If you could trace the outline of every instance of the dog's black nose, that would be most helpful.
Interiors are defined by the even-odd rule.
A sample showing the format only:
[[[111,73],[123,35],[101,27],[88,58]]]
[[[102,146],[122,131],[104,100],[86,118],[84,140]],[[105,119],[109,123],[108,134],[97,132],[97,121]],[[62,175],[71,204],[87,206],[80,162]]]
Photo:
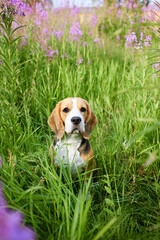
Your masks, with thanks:
[[[73,117],[72,116],[71,121],[74,125],[78,125],[81,121],[81,118],[79,117]]]

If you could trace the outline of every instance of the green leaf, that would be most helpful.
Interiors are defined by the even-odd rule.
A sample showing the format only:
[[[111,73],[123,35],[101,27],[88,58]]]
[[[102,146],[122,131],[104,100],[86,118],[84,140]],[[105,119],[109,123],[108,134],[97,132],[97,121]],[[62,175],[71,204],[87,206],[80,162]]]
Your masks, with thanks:
[[[9,75],[11,78],[12,76],[12,75],[10,71],[7,70],[9,69],[5,66],[1,64],[0,66],[0,70],[4,73],[3,74],[5,73]]]
[[[11,38],[13,34],[19,29],[25,27],[25,25],[21,25],[23,26],[20,26],[16,28],[11,32],[10,36]]]
[[[24,36],[20,36],[16,38],[11,42],[11,45],[13,45],[13,43],[14,43],[18,40],[22,38]]]
[[[94,238],[93,240],[97,240],[101,238],[108,229],[116,222],[117,218],[115,216],[112,220],[111,218],[111,222],[110,220],[98,233]]]
[[[5,45],[6,43],[9,47],[9,42],[7,37],[4,35],[3,34],[4,41],[5,39]]]
[[[7,31],[7,30],[4,25],[0,23],[0,25],[5,32]]]
[[[105,212],[106,212],[110,215],[113,216],[114,214],[114,212],[107,208],[104,208]]]
[[[112,193],[110,188],[106,186],[105,187],[105,191],[106,189],[107,193],[111,194]]]
[[[114,202],[108,198],[106,198],[105,201],[106,204],[110,206],[114,206]]]

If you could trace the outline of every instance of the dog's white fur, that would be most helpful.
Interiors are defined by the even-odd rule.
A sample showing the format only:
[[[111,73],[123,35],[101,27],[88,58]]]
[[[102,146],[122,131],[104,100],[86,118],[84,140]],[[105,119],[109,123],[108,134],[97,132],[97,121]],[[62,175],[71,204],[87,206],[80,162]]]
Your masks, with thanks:
[[[76,129],[77,127],[80,132],[84,132],[85,130],[85,126],[82,114],[81,113],[77,107],[77,101],[76,99],[72,99],[72,101],[73,103],[71,112],[70,112],[65,121],[65,132],[67,133],[71,133],[74,129],[75,127],[71,121],[72,117],[80,117],[81,120],[80,125],[79,123],[76,127]]]
[[[81,172],[85,169],[86,171],[92,169],[92,162],[95,168],[95,163],[93,157],[93,151],[89,143],[86,143],[90,137],[91,132],[96,124],[97,123],[97,119],[89,105],[84,99],[78,98],[67,98],[58,103],[49,118],[48,122],[51,128],[56,135],[57,140],[55,144],[50,146],[50,156],[53,157],[55,165],[59,165],[63,164],[65,168],[68,166],[70,167],[72,175],[77,175],[77,172]],[[73,117],[79,118],[81,120],[76,125],[72,120]],[[66,113],[65,108],[69,110]],[[85,111],[80,109],[84,108]],[[87,150],[84,149],[88,146]]]
[[[82,140],[82,136],[79,134],[74,134],[74,133],[70,135],[66,135],[66,136],[63,140],[61,139],[58,141],[55,147],[56,153],[56,155],[54,159],[55,162],[54,163],[55,165],[59,165],[63,163],[63,164],[65,168],[68,166],[70,167],[71,173],[73,175],[77,175],[77,170],[79,173],[83,171],[83,168],[81,168],[86,166],[86,164],[82,158],[80,156],[78,149],[80,147]]]

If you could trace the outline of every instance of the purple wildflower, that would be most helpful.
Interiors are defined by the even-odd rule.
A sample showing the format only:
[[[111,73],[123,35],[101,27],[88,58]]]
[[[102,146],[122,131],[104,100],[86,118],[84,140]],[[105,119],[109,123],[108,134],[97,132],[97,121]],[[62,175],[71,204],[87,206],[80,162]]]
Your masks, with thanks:
[[[104,25],[101,25],[101,29],[103,30],[104,29]]]
[[[34,23],[38,26],[40,27],[43,20],[44,21],[48,20],[48,12],[45,10],[44,9],[42,3],[36,3],[35,8],[35,16],[34,14],[35,18]]]
[[[125,46],[128,47],[132,47],[132,44],[136,42],[137,42],[137,37],[135,33],[136,32],[132,32],[132,33],[125,36],[123,37],[127,39],[126,40]]]
[[[22,225],[23,217],[23,216],[20,212],[16,211],[12,211],[6,208],[6,201],[3,194],[2,190],[2,186],[0,182],[0,240],[31,240],[35,239],[35,235],[33,231],[29,228]]]
[[[78,14],[80,10],[80,8],[75,7],[71,9],[71,16],[74,16]]]
[[[57,31],[54,29],[52,33],[53,37],[55,36]]]
[[[62,37],[64,33],[65,32],[60,30],[56,32],[57,39],[60,40]]]
[[[122,10],[118,10],[117,13],[117,18],[120,18],[122,12],[120,11]]]
[[[48,27],[47,29],[46,27],[42,29],[42,33],[44,36],[49,35],[49,32]]]
[[[118,41],[120,41],[120,36],[118,34],[116,37],[117,42]]]
[[[143,38],[143,32],[141,32],[140,35],[140,39],[142,42]]]
[[[0,223],[1,221],[0,228],[0,232],[1,240],[30,240],[35,239],[35,237],[34,232],[30,229],[26,227],[23,227],[22,222],[23,218],[21,213],[15,211],[13,212],[5,210],[7,209],[1,208],[0,211]]]
[[[4,2],[4,9],[8,9],[8,7],[13,10],[13,14],[16,15],[24,16],[26,15],[25,12],[30,10],[30,8],[28,4],[27,4],[22,0],[7,0],[7,2]],[[7,10],[6,12],[8,12]]]
[[[152,65],[152,68],[156,68],[160,66],[160,63],[156,63]]]
[[[92,63],[92,60],[89,60],[86,64],[89,65],[87,64]]]
[[[54,56],[55,52],[58,57],[58,50],[54,50],[50,51],[52,50],[47,50],[47,53],[49,53],[44,56],[48,57],[53,58],[53,54]]]
[[[119,3],[118,1],[115,5],[116,8],[119,8]]]
[[[154,44],[151,41],[151,36],[146,36],[145,40],[143,37],[145,37],[142,35],[144,35],[142,31],[140,34],[140,38],[139,42],[138,39],[135,33],[136,32],[132,32],[132,33],[125,36],[124,38],[126,38],[125,46],[128,48],[133,48],[133,52],[134,51],[135,51],[134,49],[138,49],[142,48],[141,49],[145,47],[149,47],[152,45],[150,44]]]
[[[157,77],[157,74],[153,74],[153,78]]]
[[[99,38],[95,38],[94,41],[94,42],[98,42],[99,44],[100,40]]]
[[[84,41],[83,46],[87,46],[88,44],[89,43],[85,42]]]
[[[151,36],[146,36],[146,41],[152,41]]]
[[[98,22],[98,18],[96,14],[93,14],[91,18],[90,25],[91,27],[95,27],[96,26]]]
[[[79,38],[81,38],[83,34],[80,28],[80,23],[78,22],[74,22],[72,26],[70,28],[70,39],[71,37],[74,41],[75,40],[79,41]]]
[[[42,3],[36,3],[35,9],[37,14],[37,16],[38,14],[40,19],[43,18],[48,18],[48,12],[45,10],[44,9]]]
[[[68,54],[66,53],[65,52],[66,60],[68,60]]]
[[[83,58],[82,58],[77,62],[79,63],[83,63]]]

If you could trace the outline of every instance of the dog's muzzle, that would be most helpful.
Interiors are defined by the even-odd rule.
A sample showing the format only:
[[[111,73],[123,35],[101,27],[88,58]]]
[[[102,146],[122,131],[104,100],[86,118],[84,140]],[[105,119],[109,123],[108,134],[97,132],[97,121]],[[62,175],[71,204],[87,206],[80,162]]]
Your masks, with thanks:
[[[72,129],[72,133],[78,133],[82,132],[81,127],[81,121],[82,121],[80,117],[76,116],[74,117],[72,117],[71,120],[73,126]]]
[[[81,120],[81,118],[79,117],[73,117],[72,116],[71,121],[74,125],[76,125],[80,124]]]

